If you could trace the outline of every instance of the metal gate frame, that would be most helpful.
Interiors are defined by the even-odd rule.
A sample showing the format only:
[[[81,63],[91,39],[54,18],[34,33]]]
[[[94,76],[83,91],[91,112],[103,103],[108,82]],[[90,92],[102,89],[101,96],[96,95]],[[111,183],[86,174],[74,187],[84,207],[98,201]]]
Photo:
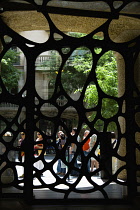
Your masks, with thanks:
[[[115,155],[126,163],[126,165],[118,169],[115,176],[111,176],[110,179],[119,183],[117,179],[117,175],[121,170],[126,169],[127,173],[127,179],[124,185],[126,185],[128,189],[128,200],[134,198],[137,194],[137,187],[140,185],[137,181],[136,175],[140,168],[140,167],[136,162],[136,155],[135,153],[136,149],[140,150],[139,146],[135,140],[135,134],[140,131],[140,129],[136,123],[135,118],[136,113],[139,112],[139,99],[140,93],[134,81],[134,65],[139,54],[140,38],[139,36],[129,42],[121,43],[116,43],[111,40],[108,33],[109,26],[114,18],[118,18],[123,8],[125,8],[130,1],[121,1],[124,3],[117,9],[113,8],[112,1],[106,1],[110,8],[110,13],[101,13],[84,11],[84,13],[79,10],[76,15],[82,15],[107,18],[107,22],[86,36],[80,39],[68,36],[58,29],[52,21],[49,15],[50,12],[57,13],[57,12],[65,14],[68,10],[56,10],[59,8],[52,8],[44,9],[48,1],[43,0],[41,5],[37,5],[33,0],[28,0],[25,2],[30,2],[29,7],[33,4],[35,9],[43,14],[50,26],[50,38],[46,43],[40,44],[25,39],[7,26],[2,17],[0,20],[0,37],[3,47],[0,56],[0,60],[10,47],[15,46],[19,47],[25,55],[27,60],[27,77],[25,85],[17,95],[11,95],[5,88],[1,78],[0,82],[2,90],[0,97],[1,103],[4,102],[18,105],[18,111],[16,117],[9,123],[5,121],[8,127],[0,133],[2,134],[7,130],[11,130],[14,134],[13,139],[10,144],[5,143],[1,135],[0,141],[6,146],[6,152],[0,156],[1,158],[0,163],[7,162],[7,165],[1,170],[0,175],[9,167],[13,170],[15,177],[12,183],[8,184],[3,184],[0,180],[1,186],[1,197],[3,197],[2,188],[13,186],[22,189],[19,185],[15,169],[16,163],[8,160],[8,152],[17,149],[12,146],[17,135],[21,130],[25,130],[26,134],[25,163],[23,164],[25,168],[25,175],[23,191],[24,191],[23,196],[27,202],[31,203],[35,202],[33,195],[33,176],[28,176],[33,174],[34,150],[34,143],[33,141],[34,131],[39,129],[35,126],[37,121],[41,116],[40,111],[41,106],[45,103],[48,102],[58,108],[58,114],[57,118],[48,119],[53,122],[55,126],[53,138],[54,138],[57,131],[58,126],[62,125],[68,133],[67,127],[63,123],[60,118],[61,114],[67,107],[72,106],[75,108],[79,117],[78,132],[79,132],[83,122],[86,122],[91,130],[91,134],[96,130],[93,130],[94,124],[101,116],[100,115],[101,100],[105,97],[112,99],[113,98],[118,103],[119,109],[118,113],[110,120],[116,122],[116,119],[120,116],[124,117],[126,121],[126,131],[123,135],[118,125],[118,142],[120,142],[121,138],[126,138],[126,156],[124,157],[118,156],[117,151],[113,151],[113,155]],[[64,64],[74,50],[80,46],[85,46],[90,49],[93,54],[95,54],[94,47],[98,47],[102,48],[102,52],[95,58],[94,62],[96,62],[103,54],[109,50],[112,50],[120,53],[123,57],[125,61],[125,92],[123,96],[119,98],[112,97],[102,92],[98,85],[95,74],[95,68],[92,69],[86,82],[83,89],[82,95],[78,101],[73,101],[64,90],[61,81],[61,73]],[[35,89],[35,62],[37,57],[40,53],[51,49],[59,52],[62,58],[62,63],[60,67],[53,96],[48,100],[42,100],[38,95]],[[88,123],[84,113],[87,111],[83,105],[83,98],[86,87],[92,80],[97,84],[97,88],[100,100],[99,103],[95,109],[97,112],[96,120]],[[68,101],[65,106],[61,107],[56,103],[57,99],[60,95],[64,95]],[[26,118],[20,125],[17,120],[20,113],[24,106],[26,110]],[[93,35],[100,31],[104,32],[104,40],[101,41],[93,39]],[[105,201],[108,200],[107,194],[101,185],[92,191],[100,190],[103,193]],[[53,36],[54,32],[60,34],[63,38],[61,41],[56,41]],[[62,52],[62,48],[66,46],[70,47],[70,51],[64,55]],[[12,38],[11,42],[7,44],[4,39],[5,34]],[[69,202],[67,196],[71,190],[70,188],[65,194],[63,202]],[[122,107],[123,101],[125,101],[126,107],[126,112],[122,113]],[[11,127],[15,123],[18,127],[17,131],[13,131]],[[86,171],[82,169],[80,174],[86,174],[88,179],[90,178]],[[77,154],[81,151],[82,144],[77,144],[78,149]],[[34,105],[35,97],[39,99],[39,105]],[[103,118],[105,125],[110,122]],[[23,99],[22,95],[26,90],[26,95]],[[133,47],[129,47],[131,43],[135,43]],[[75,15],[75,9],[70,10]],[[27,44],[35,46],[33,47],[28,47]],[[135,98],[134,91],[138,94]],[[106,133],[106,125],[103,132]],[[95,199],[93,199],[91,203],[95,203]],[[124,15],[129,17],[129,13]],[[81,161],[85,161],[83,156]],[[23,127],[26,123],[26,129]],[[66,143],[68,147],[70,142]],[[133,17],[138,18],[135,14]],[[49,187],[54,190],[53,186]],[[92,72],[95,77],[93,79]],[[60,181],[56,181],[57,185]],[[12,197],[11,193],[8,197]],[[38,117],[35,119],[35,115]]]

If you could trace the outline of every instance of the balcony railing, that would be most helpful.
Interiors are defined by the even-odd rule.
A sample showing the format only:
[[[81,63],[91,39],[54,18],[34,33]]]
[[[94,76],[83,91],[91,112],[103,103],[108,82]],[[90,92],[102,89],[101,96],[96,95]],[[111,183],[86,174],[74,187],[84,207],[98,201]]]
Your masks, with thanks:
[[[40,66],[45,62],[49,60],[51,60],[51,55],[41,55],[37,57],[36,61],[35,65],[36,63],[36,66]]]
[[[53,55],[41,55],[37,57],[36,62],[35,61],[36,70],[47,70],[49,71],[51,66],[52,67],[54,67],[52,68],[59,66],[60,62],[57,56],[56,57],[52,57],[55,55],[51,56]],[[66,63],[66,65],[70,66],[74,65],[72,63],[73,59],[68,59]],[[16,63],[14,63],[14,66],[18,66],[16,65],[22,66],[20,62],[20,57],[19,55]]]
[[[8,113],[9,114],[10,112],[10,115],[16,113],[18,109],[18,105],[9,103],[1,103],[0,106],[0,114],[4,114]],[[46,116],[54,117],[58,111],[56,107],[49,103],[44,103],[40,110],[43,113],[48,115]],[[77,117],[77,113],[74,107],[70,106],[72,107],[68,107],[63,113],[62,117],[65,118],[71,118],[71,117],[75,118]],[[62,100],[58,100],[57,102],[59,106],[62,106],[66,103]],[[22,111],[25,115],[26,110],[25,107],[23,107]]]
[[[5,103],[0,103],[0,108],[16,108],[14,109],[18,108],[18,105],[4,102]]]

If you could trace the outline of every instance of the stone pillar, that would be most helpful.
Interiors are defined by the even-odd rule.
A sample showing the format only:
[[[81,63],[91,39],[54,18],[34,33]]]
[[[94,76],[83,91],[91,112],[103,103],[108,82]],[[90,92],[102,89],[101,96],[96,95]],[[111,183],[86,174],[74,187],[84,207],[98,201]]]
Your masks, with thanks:
[[[124,94],[125,88],[124,90],[125,86],[125,63],[123,58],[121,54],[117,53],[115,53],[115,54],[117,61],[118,77],[118,96],[120,97]],[[126,155],[126,139],[124,138],[122,138],[120,142],[120,146],[118,152],[118,154],[122,156]],[[125,125],[125,119],[121,117],[120,116],[118,120],[119,122],[121,130],[121,133],[124,133],[126,128]],[[117,169],[122,166],[125,165],[125,162],[121,161],[117,159],[116,161],[116,165],[115,169]],[[126,179],[126,171],[124,170],[120,173],[118,178],[122,179]],[[125,112],[125,101],[122,108],[124,110],[121,110]]]
[[[125,90],[125,65],[123,57],[118,53],[116,53],[117,62],[118,76],[118,95],[119,97],[122,96]],[[114,41],[118,42],[122,42],[121,43],[129,41],[133,39],[139,35],[139,30],[133,30],[129,31],[125,31]],[[134,76],[135,78],[135,82],[140,92],[140,73],[139,69],[140,63],[140,55],[139,55],[135,65],[135,71]],[[121,141],[120,146],[118,152],[121,156],[125,156],[126,152],[126,140],[124,137]],[[121,132],[124,133],[126,128],[125,123],[125,119],[122,117],[121,117],[118,119],[121,127]],[[119,174],[118,178],[123,179],[127,179],[127,175],[126,170],[124,170]],[[124,165],[126,163],[117,159],[117,169]],[[135,141],[140,144],[140,134],[138,131],[137,134],[135,136]],[[140,155],[138,151],[136,151],[136,158],[137,164],[140,164]],[[140,111],[136,116],[135,118],[138,125],[140,126]],[[122,112],[124,111],[125,113],[125,100],[122,108]]]

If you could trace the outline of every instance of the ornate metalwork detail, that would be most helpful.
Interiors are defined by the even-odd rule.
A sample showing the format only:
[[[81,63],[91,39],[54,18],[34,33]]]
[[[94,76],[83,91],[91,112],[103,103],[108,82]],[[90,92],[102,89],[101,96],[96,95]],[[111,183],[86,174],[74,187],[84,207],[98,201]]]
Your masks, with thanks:
[[[121,43],[117,43],[112,40],[109,35],[109,28],[114,18],[119,17],[121,11],[125,9],[128,4],[124,0],[116,9],[113,5],[112,1],[104,1],[110,9],[110,14],[105,23],[95,30],[90,33],[86,36],[79,39],[77,38],[68,36],[57,28],[50,17],[46,5],[51,1],[43,0],[39,6],[36,1],[28,0],[24,2],[29,3],[46,18],[46,23],[48,23],[50,28],[50,35],[48,40],[44,43],[39,44],[26,39],[8,27],[1,15],[0,24],[0,38],[3,48],[0,55],[0,61],[4,55],[12,46],[16,46],[22,50],[26,57],[27,63],[27,77],[25,85],[18,94],[14,95],[10,94],[6,89],[1,78],[0,83],[1,88],[0,99],[0,103],[9,103],[16,107],[17,111],[14,118],[9,121],[1,115],[0,118],[6,124],[5,129],[1,131],[0,143],[3,148],[0,154],[0,163],[1,167],[0,174],[1,178],[0,183],[1,188],[14,187],[25,192],[30,197],[35,189],[47,188],[58,193],[63,193],[64,198],[69,198],[72,192],[79,194],[100,192],[105,199],[109,198],[106,188],[110,183],[114,182],[121,186],[128,186],[128,195],[132,193],[136,195],[136,189],[139,184],[136,180],[136,174],[139,170],[139,165],[136,164],[135,157],[135,150],[140,150],[139,145],[135,140],[135,134],[140,132],[140,128],[135,121],[135,117],[139,111],[139,90],[134,79],[134,66],[139,54],[140,38],[138,37],[127,42]],[[83,87],[80,98],[76,101],[72,99],[64,88],[61,79],[63,67],[74,50],[81,46],[85,46],[90,50],[93,56],[93,66]],[[125,93],[120,97],[116,97],[110,96],[103,92],[98,83],[95,70],[97,62],[103,54],[110,50],[118,52],[125,59]],[[81,130],[83,124],[86,124],[90,130],[90,136],[95,132],[98,137],[96,147],[103,141],[103,138],[108,139],[110,134],[107,133],[107,127],[110,122],[116,123],[118,135],[118,139],[116,147],[110,151],[109,156],[104,159],[100,159],[94,154],[93,156],[100,162],[100,167],[93,173],[89,173],[86,166],[92,155],[91,152],[85,157],[82,148],[83,144],[86,142],[87,138],[81,142],[77,142],[77,137]],[[55,88],[51,97],[47,100],[42,99],[38,94],[35,87],[35,62],[38,57],[43,51],[55,50],[61,55],[62,62],[59,68],[55,83]],[[64,122],[61,117],[68,107],[72,107],[76,110],[78,118],[78,129],[75,137],[71,137],[69,129]],[[20,131],[26,132],[25,157],[25,162],[21,163],[12,159],[10,153],[20,150],[14,145]],[[96,86],[99,98],[97,106],[91,109],[85,108],[83,102],[86,88],[92,81]],[[113,116],[107,119],[102,116],[101,109],[101,105],[104,98],[113,99],[118,105],[118,112]],[[40,132],[43,136],[43,149],[41,155],[36,159],[34,156],[34,131]],[[64,129],[68,138],[60,154],[56,144],[56,134],[60,125]],[[51,138],[39,129],[37,125],[40,119],[53,124],[54,130],[51,136],[52,142],[47,141]],[[119,168],[113,175],[105,164],[112,156],[117,158],[119,161],[123,161],[124,165]],[[58,176],[54,170],[54,166],[60,157],[68,169],[66,174],[63,178]],[[41,112],[41,108],[47,104],[52,105],[57,111],[56,116],[46,116]],[[47,144],[53,146],[56,154],[51,162],[47,162],[44,157]],[[94,173],[103,171],[107,174],[107,180],[101,184],[96,183],[93,178]],[[78,147],[72,161],[68,162],[67,155],[68,147],[72,142]],[[118,150],[123,139],[126,139],[126,156],[118,154]],[[99,118],[104,124],[104,126],[102,134],[93,127]],[[10,173],[14,173],[11,181],[7,183],[3,183],[2,178],[4,172]],[[69,182],[69,175],[74,168],[79,174],[74,183]],[[24,179],[18,179],[17,166],[25,166]],[[90,186],[89,188],[80,189],[77,187],[83,178],[86,178],[87,182]],[[47,182],[41,174],[46,171],[52,175],[53,179],[52,183]],[[126,124],[126,131],[122,133],[119,121],[119,117],[125,118]],[[90,111],[96,111],[96,116],[93,121],[89,121],[85,114]],[[127,173],[127,181],[121,182],[117,177],[125,169]],[[13,135],[8,143],[3,136],[6,131],[10,131]],[[74,165],[76,159],[79,154],[81,158],[81,167],[77,169]],[[104,40],[97,40],[92,37],[99,32],[103,32]],[[43,162],[43,169],[39,170],[34,166],[38,159]],[[20,116],[23,109],[26,111],[26,118],[19,123]],[[64,97],[66,102],[65,105],[58,103],[60,96]],[[7,44],[4,39],[5,34],[11,37],[11,41]],[[97,55],[93,49],[98,47],[103,50]],[[63,38],[56,40],[53,34],[58,34]],[[33,178],[37,178],[40,184],[34,185]],[[69,48],[68,53],[62,53],[65,47]],[[58,186],[64,184],[64,189]],[[125,111],[122,110],[125,102]],[[13,129],[13,125],[16,125],[16,130]],[[34,100],[38,101],[37,105]],[[130,3],[134,1],[126,1]],[[134,165],[132,167],[131,160]]]

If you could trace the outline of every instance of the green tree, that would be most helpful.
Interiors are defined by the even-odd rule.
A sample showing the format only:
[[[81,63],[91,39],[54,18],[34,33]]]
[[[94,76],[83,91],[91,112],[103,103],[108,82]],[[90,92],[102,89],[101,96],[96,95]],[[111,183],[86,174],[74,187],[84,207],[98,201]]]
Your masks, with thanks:
[[[117,65],[116,60],[114,56],[112,51],[108,51],[102,56],[97,64],[96,68],[96,72],[98,83],[101,89],[107,94],[111,96],[112,96],[116,97],[118,93],[118,87],[117,89],[118,84],[117,73]],[[97,94],[95,94],[96,90],[95,86],[94,84],[88,86],[85,99],[88,104],[89,108],[93,102],[93,101],[97,102]]]
[[[108,51],[102,56],[97,64],[96,70],[97,80],[100,87],[107,95],[117,97],[118,93],[118,88],[117,69],[117,65],[115,57],[112,51]],[[118,105],[116,101],[112,99],[108,98],[104,98],[102,101],[102,105],[101,112],[102,116],[107,119],[108,118],[112,117],[117,113],[118,109]],[[93,107],[95,104],[95,107],[98,103],[98,93],[95,84],[91,84],[87,87],[84,100],[86,102],[87,108]],[[108,127],[108,131],[115,131],[116,129],[116,127],[114,123],[110,123]],[[92,113],[89,117],[90,120],[93,120],[96,115],[95,113]],[[97,128],[100,123],[100,130],[102,126],[103,128],[103,123],[100,119],[97,124]]]
[[[94,60],[93,55],[89,49],[87,47],[81,46],[74,51],[68,59],[64,66],[63,65],[63,69],[61,73],[61,81],[64,88],[69,94],[73,92],[77,92],[77,91],[81,92],[83,90],[83,86],[91,70]],[[98,83],[100,87],[107,95],[117,97],[118,91],[117,69],[117,65],[115,57],[113,53],[113,51],[108,51],[102,55],[98,61],[98,62],[95,69]],[[112,99],[106,98],[102,100],[102,104],[101,113],[104,118],[108,118],[112,117],[116,113],[118,109],[118,105],[116,101]],[[89,108],[97,105],[98,103],[98,94],[96,86],[93,82],[92,84],[89,84],[86,90],[84,100],[85,103],[87,108]],[[57,71],[60,65],[58,61],[58,63],[54,62],[55,55],[53,53],[52,60],[53,62],[50,63],[50,66],[54,73],[56,67]],[[86,35],[85,34],[75,33],[68,33],[70,36],[78,38],[79,38]],[[108,126],[108,129],[112,131],[112,129],[115,130],[114,122]],[[94,50],[96,54],[101,54],[99,53],[103,50],[100,48],[96,48]],[[94,113],[93,113],[89,115],[89,120],[95,119],[94,118],[96,114]],[[100,124],[100,128],[103,127],[103,123],[100,119],[97,124]],[[95,36],[94,38],[100,40],[103,38]],[[65,53],[70,49],[65,48]]]
[[[83,51],[83,53],[75,56],[73,54],[71,57],[71,65],[64,65],[63,79],[62,84],[63,82],[63,86],[69,88],[69,91],[82,91],[83,87],[84,84],[88,75],[91,70],[94,58],[92,57],[92,53],[86,47],[82,47],[76,50]],[[118,93],[118,88],[117,67],[117,63],[113,51],[109,51],[105,53],[99,59],[95,69],[98,83],[100,87],[107,95],[117,97]],[[108,98],[104,98],[102,101],[102,105],[101,112],[102,116],[107,119],[113,116],[117,113],[118,109],[118,105],[116,101],[112,99]],[[87,108],[95,107],[98,103],[98,94],[96,86],[94,83],[90,83],[92,84],[89,84],[86,90],[84,100],[85,103]],[[108,131],[115,131],[116,127],[114,122],[113,122],[108,125]],[[96,114],[97,113],[93,112],[88,116],[89,120],[93,120],[95,118]],[[98,120],[97,124],[97,128],[100,124],[100,131],[103,127],[103,122],[100,120]],[[96,54],[100,53],[102,49],[98,48],[94,49]],[[93,38],[99,39],[103,39],[97,36]],[[76,37],[81,37],[77,35],[76,35]]]
[[[92,64],[92,59],[91,52],[85,47],[80,47],[75,50],[69,58],[67,62],[65,64],[63,68],[62,77],[61,76],[63,86],[66,91],[70,91],[68,92],[71,93],[77,90],[81,90],[81,89],[83,86],[89,73],[89,70],[91,70]]]
[[[4,84],[7,90],[12,93],[17,91],[18,85],[18,81],[21,73],[20,72],[14,65],[14,62],[15,64],[18,60],[18,55],[20,54],[15,51],[16,50],[9,49],[3,57],[1,61],[1,77]]]

